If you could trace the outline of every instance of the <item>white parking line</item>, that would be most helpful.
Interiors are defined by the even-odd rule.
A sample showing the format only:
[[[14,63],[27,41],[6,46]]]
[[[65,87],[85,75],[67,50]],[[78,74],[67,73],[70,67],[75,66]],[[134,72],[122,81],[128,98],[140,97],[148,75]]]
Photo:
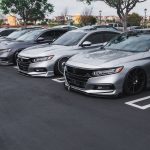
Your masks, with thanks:
[[[57,78],[51,79],[54,81],[60,83],[64,83],[65,81],[64,77],[60,77],[62,78]]]
[[[147,100],[150,100],[150,96],[146,96],[148,97],[145,97],[135,100],[124,103],[126,104],[139,109],[144,110],[150,108],[150,104],[149,104],[142,106],[141,106],[137,104],[136,103]],[[149,103],[150,103],[150,102],[149,101]]]

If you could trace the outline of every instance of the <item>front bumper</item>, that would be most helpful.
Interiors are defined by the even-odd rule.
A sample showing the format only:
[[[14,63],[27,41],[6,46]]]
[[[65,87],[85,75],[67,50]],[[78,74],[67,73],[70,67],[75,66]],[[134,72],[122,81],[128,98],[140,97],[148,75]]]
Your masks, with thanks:
[[[0,57],[0,65],[7,65],[5,66],[9,65],[13,65],[13,61],[8,57]]]
[[[53,69],[54,71],[53,67],[54,65],[52,61],[46,61],[34,63],[30,63],[26,62],[27,63],[20,63],[19,61],[17,62],[18,70],[19,72],[26,75],[34,77],[50,77],[54,76],[54,72]]]
[[[71,84],[66,75],[65,73],[65,87],[70,90],[70,89],[87,94],[91,95],[104,96],[116,96],[122,93],[123,93],[123,82],[124,84],[123,76],[119,74],[107,75],[108,76],[94,77],[89,78],[85,84],[85,86],[83,87],[77,86],[79,85]],[[98,88],[99,87],[104,87],[103,89]],[[109,88],[104,88],[106,87],[111,87]],[[97,88],[95,88],[96,86]]]
[[[13,63],[13,59],[12,55],[8,52],[9,53],[5,52],[7,53],[0,52],[0,65],[12,65]]]

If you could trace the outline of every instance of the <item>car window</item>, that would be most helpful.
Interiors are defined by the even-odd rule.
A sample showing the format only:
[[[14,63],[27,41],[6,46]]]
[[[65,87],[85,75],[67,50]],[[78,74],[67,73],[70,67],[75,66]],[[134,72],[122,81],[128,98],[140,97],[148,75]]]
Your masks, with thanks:
[[[68,32],[63,35],[54,42],[53,45],[57,45],[70,46],[74,46],[78,44],[83,38],[88,33],[81,32],[77,32],[71,31],[69,32]]]
[[[56,39],[68,31],[66,30],[56,30],[55,33],[55,39]]]
[[[104,40],[104,37],[102,33],[101,32],[99,33],[94,33],[88,36],[84,41],[88,41],[92,43],[92,44],[96,44],[103,43],[104,42],[103,38]]]
[[[33,30],[35,31],[30,31],[30,32],[25,34],[17,39],[17,41],[28,41],[26,42],[31,41],[37,40],[35,39],[41,34],[42,30]]]
[[[16,39],[23,35],[24,34],[30,31],[26,30],[23,30],[21,31],[16,31],[7,36],[8,39]]]
[[[107,44],[105,48],[107,49],[116,50],[122,51],[135,52],[144,52],[150,50],[150,36],[148,35],[133,34],[133,35],[128,34],[125,34],[121,35],[112,40]]]
[[[45,39],[45,41],[52,41],[55,37],[55,32],[53,31],[47,31],[40,36],[41,37]]]
[[[13,32],[17,30],[5,30],[1,32],[0,31],[0,36],[7,36]]]
[[[119,33],[111,32],[104,32],[104,42],[108,42],[109,41],[116,36],[120,34]]]

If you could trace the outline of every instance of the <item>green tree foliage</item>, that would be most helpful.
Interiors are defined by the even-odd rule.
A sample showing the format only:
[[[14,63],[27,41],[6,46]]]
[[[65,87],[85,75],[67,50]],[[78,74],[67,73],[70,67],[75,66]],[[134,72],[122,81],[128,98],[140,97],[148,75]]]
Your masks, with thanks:
[[[139,14],[135,13],[131,13],[133,14],[129,14],[128,19],[128,24],[131,26],[140,26],[142,19],[142,18]]]
[[[23,20],[25,25],[29,20],[31,21],[35,21],[44,19],[46,14],[53,12],[53,5],[49,3],[48,4],[48,0],[1,0],[0,4],[0,8],[3,12],[4,14],[15,13],[13,14],[18,14]]]
[[[80,25],[83,26],[88,25],[92,25],[96,23],[97,21],[95,17],[93,16],[81,16],[79,20]]]

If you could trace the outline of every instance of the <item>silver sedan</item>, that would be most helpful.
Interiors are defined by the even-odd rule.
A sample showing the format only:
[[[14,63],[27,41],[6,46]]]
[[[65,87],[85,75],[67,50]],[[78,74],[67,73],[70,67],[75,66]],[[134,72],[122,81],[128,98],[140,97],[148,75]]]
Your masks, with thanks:
[[[65,72],[65,85],[68,89],[72,89],[78,91],[88,94],[101,95],[118,95],[124,93],[127,95],[131,95],[139,93],[145,89],[146,87],[150,87],[150,34],[138,33],[133,32],[129,32],[121,35],[116,38],[110,42],[105,46],[103,51],[86,53],[85,55],[79,54],[74,56],[66,63]]]
[[[64,71],[64,67],[67,60],[72,56],[79,53],[82,53],[90,51],[95,51],[100,50],[100,46],[104,45],[103,44],[111,39],[117,35],[121,33],[117,31],[110,29],[98,29],[100,30],[94,29],[79,29],[77,30],[71,31],[65,34],[59,38],[52,44],[42,45],[34,47],[29,48],[19,53],[17,63],[19,68],[19,72],[32,76],[45,77],[50,77],[54,75],[62,75]]]

